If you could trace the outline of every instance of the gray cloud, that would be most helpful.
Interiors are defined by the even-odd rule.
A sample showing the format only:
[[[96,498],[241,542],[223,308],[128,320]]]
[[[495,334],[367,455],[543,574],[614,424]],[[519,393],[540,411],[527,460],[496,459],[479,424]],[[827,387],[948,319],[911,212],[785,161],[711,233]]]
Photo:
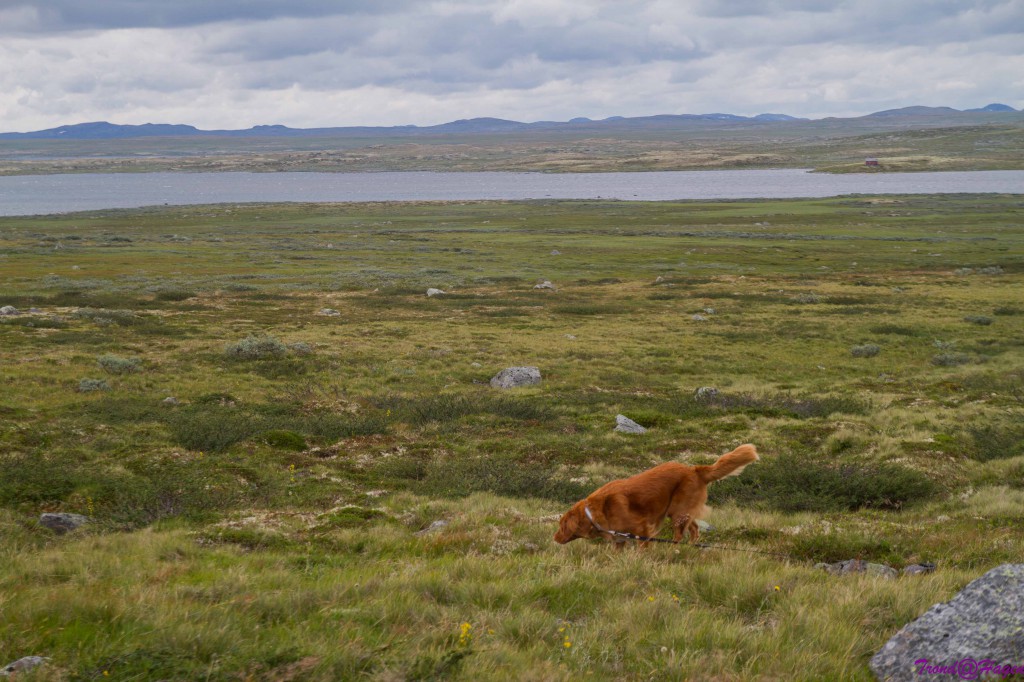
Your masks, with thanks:
[[[769,110],[811,116],[854,114],[909,104],[976,106],[998,99],[1020,108],[1024,61],[1024,0],[974,0],[957,4],[943,0],[863,0],[840,2],[817,0],[362,0],[358,1],[308,0],[0,0],[0,118],[6,129],[34,129],[89,119],[184,122],[206,127],[236,127],[261,123],[314,125],[433,123],[472,116],[497,116],[526,120],[719,111],[751,114]]]

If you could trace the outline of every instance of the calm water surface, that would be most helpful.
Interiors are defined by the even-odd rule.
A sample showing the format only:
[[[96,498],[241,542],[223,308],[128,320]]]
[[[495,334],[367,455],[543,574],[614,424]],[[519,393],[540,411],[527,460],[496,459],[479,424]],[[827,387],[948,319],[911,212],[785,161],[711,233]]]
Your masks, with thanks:
[[[1011,193],[1024,193],[1024,171],[848,174],[844,175],[815,174],[799,169],[772,170],[702,171],[560,174],[488,172],[466,173],[413,172],[345,173],[199,173],[83,174],[0,177],[0,215],[10,216],[157,205],[177,205],[254,202],[338,202],[428,200],[616,199],[650,201],[685,199],[694,200],[717,199],[821,197],[851,194]]]

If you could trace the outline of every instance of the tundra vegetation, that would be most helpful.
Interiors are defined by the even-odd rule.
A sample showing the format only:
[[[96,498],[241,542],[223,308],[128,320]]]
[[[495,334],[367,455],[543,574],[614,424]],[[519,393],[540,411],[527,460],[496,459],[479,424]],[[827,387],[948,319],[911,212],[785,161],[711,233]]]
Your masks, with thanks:
[[[1016,113],[878,117],[748,124],[701,122],[633,121],[631,125],[510,131],[388,135],[384,130],[371,135],[337,134],[294,136],[232,137],[228,136],[103,139],[0,140],[0,175],[100,172],[209,171],[279,172],[284,171],[356,172],[375,171],[506,171],[583,172],[806,168],[833,173],[901,172],[1024,169],[1024,116]],[[877,158],[878,165],[866,166],[866,157]]]
[[[866,661],[898,628],[997,564],[1019,560],[1024,548],[1024,196],[956,195],[727,202],[497,202],[200,206],[0,219],[0,304],[19,311],[0,318],[0,653],[51,658],[24,680],[605,679],[870,679]],[[756,443],[763,460],[711,488],[714,529],[703,537],[730,550],[663,545],[618,553],[598,541],[556,546],[551,537],[567,505],[605,482],[671,459],[702,464],[743,442]],[[935,573],[916,577],[831,576],[812,565],[853,557],[889,564],[937,563]],[[493,374],[511,365],[538,366],[543,382],[503,392],[487,385]],[[40,512],[83,513],[93,522],[62,536],[37,525]],[[649,429],[643,436],[612,432],[620,412]]]

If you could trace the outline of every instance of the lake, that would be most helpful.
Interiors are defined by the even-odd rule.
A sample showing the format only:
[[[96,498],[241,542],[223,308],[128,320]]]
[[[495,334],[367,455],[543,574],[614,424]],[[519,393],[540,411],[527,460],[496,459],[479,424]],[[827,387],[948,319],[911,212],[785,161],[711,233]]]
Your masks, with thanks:
[[[199,173],[73,174],[0,177],[0,216],[10,216],[149,206],[257,202],[339,202],[445,200],[611,199],[643,201],[821,197],[860,194],[1024,193],[1024,171],[988,171],[920,173],[818,174],[799,169],[772,170],[743,170],[560,174],[493,172],[442,173],[438,172],[309,173]]]

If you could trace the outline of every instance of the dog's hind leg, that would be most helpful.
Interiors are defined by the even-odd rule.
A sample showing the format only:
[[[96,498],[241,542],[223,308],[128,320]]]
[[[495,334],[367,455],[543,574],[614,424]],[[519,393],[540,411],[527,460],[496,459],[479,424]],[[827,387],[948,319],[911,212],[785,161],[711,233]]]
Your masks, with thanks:
[[[678,543],[682,538],[684,533],[689,532],[691,537],[691,541],[696,541],[693,538],[693,531],[696,527],[689,514],[683,514],[672,518],[674,532],[673,535],[673,542]]]

